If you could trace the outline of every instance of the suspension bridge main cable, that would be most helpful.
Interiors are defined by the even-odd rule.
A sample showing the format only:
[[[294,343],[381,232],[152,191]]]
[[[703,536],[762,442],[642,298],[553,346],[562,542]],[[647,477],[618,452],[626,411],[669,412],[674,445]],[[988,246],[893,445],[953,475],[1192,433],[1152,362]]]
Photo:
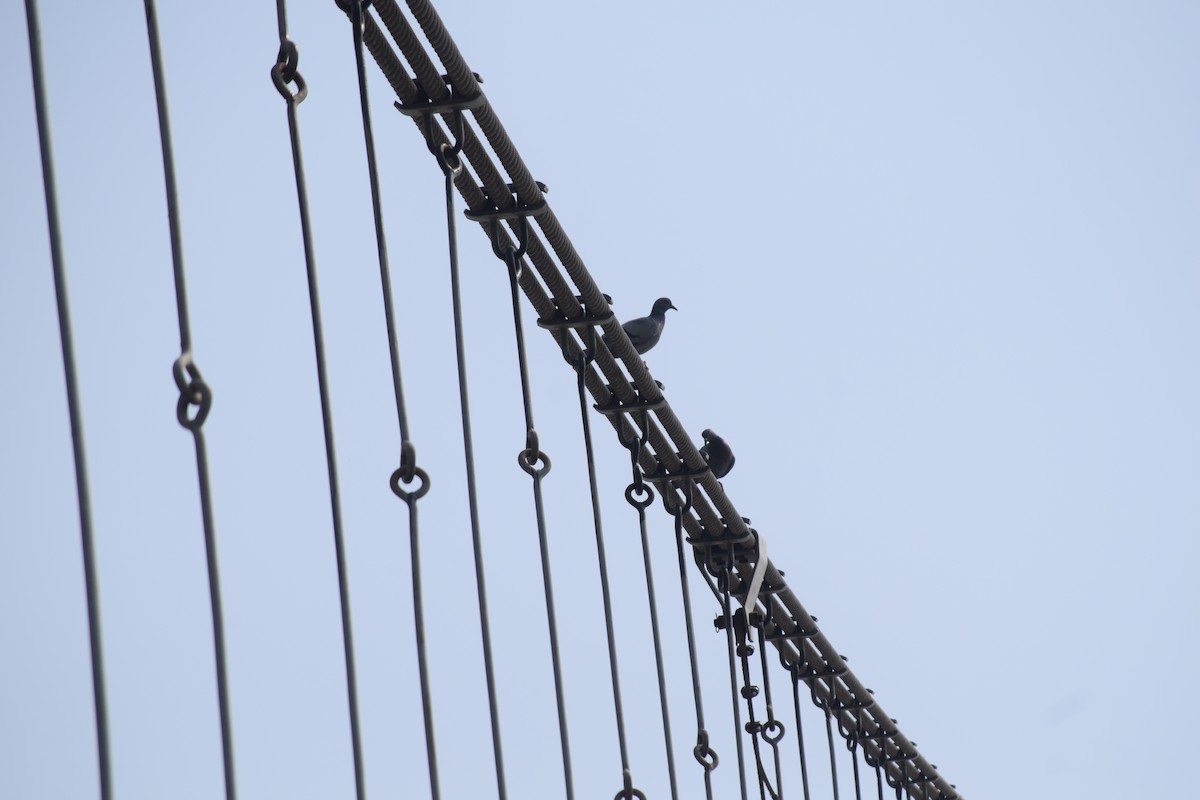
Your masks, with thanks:
[[[223,616],[215,534],[206,446],[202,428],[211,408],[212,392],[202,376],[193,355],[188,308],[173,154],[155,0],[144,0],[163,161],[169,230],[180,337],[181,354],[173,365],[173,375],[180,393],[175,414],[180,425],[191,432],[194,440],[206,555],[212,620],[226,800],[236,800],[236,791]]]
[[[42,58],[40,27],[36,0],[25,0],[27,30],[47,219],[47,223],[71,434],[83,562],[97,746],[98,778],[101,800],[111,800],[113,795],[107,707],[96,560],[84,436],[65,271],[49,123],[47,96]]]
[[[542,187],[535,181],[479,87],[480,78],[471,71],[429,0],[407,0],[408,10],[446,74],[443,80],[395,0],[375,0],[373,6],[407,61],[420,76],[419,87],[368,14],[365,41],[404,107],[434,94],[479,98],[469,115],[482,136],[477,138],[473,126],[466,126],[462,153],[484,185],[480,186],[465,173],[454,182],[472,210],[506,209],[518,204],[530,207],[545,204]],[[615,319],[595,325],[605,333],[584,382],[599,406],[620,404],[635,410],[640,402],[660,403],[651,414],[649,443],[638,460],[647,473],[658,468],[669,474],[698,472],[706,463]],[[576,319],[585,312],[601,318],[611,312],[606,300],[548,205],[534,219],[541,237],[531,234],[527,254],[536,270],[527,270],[519,283],[542,319],[558,313]],[[750,604],[765,612],[767,603],[776,603],[771,642],[786,657],[808,671],[837,674],[830,682],[818,681],[812,688],[816,703],[837,691],[851,697],[866,697],[867,690],[824,635],[773,564],[766,562],[764,581],[777,588],[772,598],[755,597]],[[889,785],[900,780],[913,797],[924,800],[926,786],[945,800],[956,800],[960,795],[914,747],[875,701],[864,711],[865,750],[870,756],[882,750],[899,754],[882,768]],[[692,543],[724,539],[732,548],[749,539],[749,529],[715,477],[710,474],[697,478],[695,503],[682,522]],[[608,417],[618,434],[633,426],[624,416],[618,413]],[[566,350],[576,354],[580,346],[553,329],[551,333]],[[736,564],[734,572],[748,574],[759,566],[751,561]],[[850,711],[838,710],[831,713],[842,725],[851,719]],[[812,627],[812,637],[796,641],[789,634]],[[733,593],[742,603],[749,602],[741,580]],[[509,190],[497,172],[497,163],[513,186]],[[423,121],[416,119],[417,127],[425,132]]]

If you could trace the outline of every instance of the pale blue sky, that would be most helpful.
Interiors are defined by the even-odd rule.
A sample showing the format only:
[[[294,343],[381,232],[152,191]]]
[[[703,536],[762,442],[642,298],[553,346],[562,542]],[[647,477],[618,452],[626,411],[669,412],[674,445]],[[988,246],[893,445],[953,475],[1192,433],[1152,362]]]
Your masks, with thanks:
[[[596,280],[627,319],[666,293],[678,307],[648,364],[689,431],[713,427],[733,444],[739,463],[724,485],[824,630],[924,754],[969,798],[1179,796],[1190,783],[1200,518],[1200,159],[1196,88],[1200,10],[1186,2],[754,4],[739,12],[711,3],[518,3],[444,3],[442,16]],[[332,798],[353,796],[333,549],[309,321],[284,108],[268,76],[277,48],[273,3],[218,2],[160,8],[197,362],[216,394],[208,434],[225,602],[240,797]],[[125,800],[219,797],[221,772],[207,593],[191,437],[176,424],[170,367],[178,348],[156,121],[142,4],[42,3],[43,40],[94,508],[117,795]],[[0,382],[0,797],[94,797],[94,739],[78,527],[23,14],[17,0],[0,4]],[[334,3],[292,4],[290,25],[311,94],[300,110],[329,356],[358,659],[368,795],[420,798],[427,789],[412,639],[405,510],[386,488],[398,451],[348,23]],[[443,797],[494,796],[458,426],[440,172],[372,65],[371,87],[409,411],[420,462],[434,478],[421,509]],[[475,429],[510,796],[553,796],[562,790],[528,477],[514,465],[524,437],[505,278],[483,235],[460,225]],[[610,798],[620,786],[573,374],[526,313],[537,428],[555,467],[546,482],[553,549],[579,797]],[[622,500],[628,461],[605,425],[596,425],[609,559],[620,576],[616,610],[636,784],[654,798],[667,795],[634,514]],[[694,735],[669,519],[657,510],[652,520],[684,794],[699,792],[699,771],[685,753]],[[722,797],[735,794],[722,639],[700,638]],[[697,605],[701,631],[716,608]],[[811,760],[824,757],[814,725]]]

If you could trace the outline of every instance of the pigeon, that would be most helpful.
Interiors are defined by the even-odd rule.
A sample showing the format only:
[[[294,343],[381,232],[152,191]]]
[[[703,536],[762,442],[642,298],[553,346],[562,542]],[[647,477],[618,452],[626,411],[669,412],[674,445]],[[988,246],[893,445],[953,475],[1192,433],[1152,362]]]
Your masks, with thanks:
[[[704,457],[715,477],[719,479],[727,475],[735,464],[735,458],[728,444],[719,436],[710,429],[706,429],[701,433],[705,443],[700,452]]]
[[[669,298],[664,297],[656,300],[649,316],[635,319],[625,322],[622,326],[638,354],[644,354],[655,346],[661,336],[665,323],[665,311],[670,308],[678,311]]]

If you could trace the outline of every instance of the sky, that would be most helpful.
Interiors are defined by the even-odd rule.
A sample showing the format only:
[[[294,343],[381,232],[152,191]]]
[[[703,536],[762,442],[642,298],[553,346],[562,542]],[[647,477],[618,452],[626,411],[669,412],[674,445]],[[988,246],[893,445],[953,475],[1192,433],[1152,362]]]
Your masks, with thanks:
[[[738,455],[725,492],[768,542],[772,560],[881,704],[966,798],[1178,796],[1191,784],[1200,522],[1200,152],[1198,8],[1189,2],[914,3],[559,3],[444,3],[443,19],[593,276],[623,320],[642,315],[664,294],[678,307],[647,363],[688,431],[717,430]],[[278,45],[273,3],[162,3],[160,17],[196,361],[215,394],[207,434],[225,614],[237,783],[241,798],[354,796],[333,541],[311,330],[284,104],[268,77]],[[192,437],[176,423],[171,365],[179,353],[159,142],[142,4],[41,4],[50,115],[93,509],[115,785],[119,798],[216,798],[223,790],[211,627]],[[79,525],[22,5],[0,3],[0,538],[0,797],[96,797],[95,742]],[[428,797],[413,635],[406,509],[387,489],[399,448],[348,21],[332,3],[291,4],[289,25],[310,94],[299,110],[325,328],[356,650],[368,797]],[[495,796],[455,377],[441,174],[373,64],[369,75],[406,398],[419,462],[433,480],[419,507],[442,796]],[[514,462],[525,441],[507,279],[482,234],[460,223],[466,345],[508,793],[560,797],[562,785],[530,481]],[[552,463],[546,500],[578,797],[609,798],[621,787],[574,374],[525,310],[536,426]],[[667,795],[636,515],[624,501],[626,453],[593,414],[634,783],[651,798]],[[695,731],[670,519],[655,505],[650,522],[682,795],[698,796],[701,772],[688,755]],[[736,795],[724,641],[708,625],[717,607],[696,591],[696,620],[719,797]],[[815,711],[807,707],[810,764],[825,758]],[[814,767],[814,797],[830,796],[829,775]],[[799,797],[794,758],[783,787]]]

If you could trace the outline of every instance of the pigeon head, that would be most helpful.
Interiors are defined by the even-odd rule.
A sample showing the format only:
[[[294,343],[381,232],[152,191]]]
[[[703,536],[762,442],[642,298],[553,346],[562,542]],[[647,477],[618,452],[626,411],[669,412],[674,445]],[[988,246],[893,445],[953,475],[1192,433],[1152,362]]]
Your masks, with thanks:
[[[702,437],[705,442],[709,442],[716,436],[714,432],[710,429],[705,429],[702,433]]]
[[[655,301],[652,310],[652,314],[661,315],[665,315],[666,309],[678,310],[669,298],[663,297]]]

